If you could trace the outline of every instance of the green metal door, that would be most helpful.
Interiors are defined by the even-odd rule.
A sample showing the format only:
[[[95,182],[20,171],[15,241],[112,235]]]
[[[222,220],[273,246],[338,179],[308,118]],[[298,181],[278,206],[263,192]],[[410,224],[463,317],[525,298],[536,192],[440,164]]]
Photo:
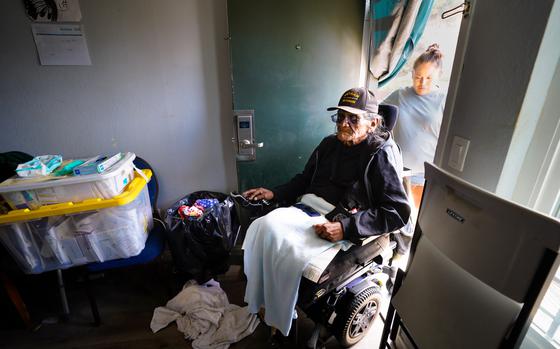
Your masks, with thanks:
[[[302,170],[311,152],[321,139],[335,130],[326,108],[336,104],[343,91],[359,84],[364,10],[364,0],[228,0],[228,14],[233,81],[233,108],[237,110],[254,110],[255,141],[264,142],[264,147],[257,149],[255,161],[244,162],[238,161],[237,166],[240,191],[255,186],[272,187],[283,183]]]

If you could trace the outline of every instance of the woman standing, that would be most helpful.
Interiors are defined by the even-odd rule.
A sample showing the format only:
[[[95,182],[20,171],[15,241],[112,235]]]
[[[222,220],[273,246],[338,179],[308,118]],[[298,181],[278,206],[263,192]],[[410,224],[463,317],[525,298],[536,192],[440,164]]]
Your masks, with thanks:
[[[419,207],[424,181],[424,161],[432,162],[434,157],[442,119],[446,94],[438,89],[437,83],[442,67],[442,54],[437,44],[433,44],[414,61],[412,76],[412,86],[399,89],[390,94],[383,102],[399,106],[399,119],[394,130],[395,141],[400,145],[403,155],[404,166],[412,170],[411,186],[415,207]]]

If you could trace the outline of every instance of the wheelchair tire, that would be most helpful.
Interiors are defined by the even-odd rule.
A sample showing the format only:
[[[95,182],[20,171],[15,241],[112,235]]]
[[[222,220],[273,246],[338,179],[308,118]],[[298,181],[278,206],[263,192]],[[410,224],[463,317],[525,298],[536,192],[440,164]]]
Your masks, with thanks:
[[[349,306],[345,307],[337,316],[333,325],[332,332],[342,347],[348,347],[354,345],[362,339],[367,332],[378,315],[381,304],[381,296],[375,287],[370,287],[365,289],[357,295],[349,302]]]

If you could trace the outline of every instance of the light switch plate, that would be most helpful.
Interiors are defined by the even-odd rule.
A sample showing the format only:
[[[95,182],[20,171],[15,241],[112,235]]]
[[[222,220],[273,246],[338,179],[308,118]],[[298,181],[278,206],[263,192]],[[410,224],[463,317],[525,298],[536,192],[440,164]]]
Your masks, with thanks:
[[[449,158],[448,165],[452,168],[462,172],[470,142],[469,140],[456,136],[455,136],[452,143],[451,150]]]

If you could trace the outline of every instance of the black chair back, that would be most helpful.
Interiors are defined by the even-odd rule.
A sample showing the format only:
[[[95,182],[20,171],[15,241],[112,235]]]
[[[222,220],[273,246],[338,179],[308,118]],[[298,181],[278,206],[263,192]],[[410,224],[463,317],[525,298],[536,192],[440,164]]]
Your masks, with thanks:
[[[142,158],[137,156],[133,162],[135,166],[139,169],[148,169],[152,171],[152,175],[151,179],[148,183],[148,189],[150,200],[151,205],[154,212],[158,212],[157,208],[157,203],[159,191],[159,186],[157,177],[155,172],[151,165],[147,161]]]
[[[385,126],[387,130],[392,131],[396,124],[398,119],[398,114],[399,110],[397,106],[389,104],[380,104],[379,106],[378,113],[383,117]]]

